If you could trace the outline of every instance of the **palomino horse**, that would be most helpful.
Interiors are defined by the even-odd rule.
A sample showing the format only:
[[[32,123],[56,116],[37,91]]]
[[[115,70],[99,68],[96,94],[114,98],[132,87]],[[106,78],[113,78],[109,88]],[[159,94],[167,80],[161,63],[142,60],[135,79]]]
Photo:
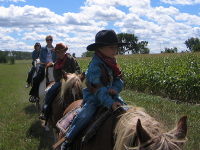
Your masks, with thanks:
[[[74,140],[71,144],[71,150],[130,150],[182,150],[182,145],[186,142],[187,126],[186,120],[187,116],[181,117],[176,127],[172,131],[168,132],[164,132],[162,127],[161,129],[161,124],[152,117],[146,113],[144,109],[139,107],[129,106],[125,106],[126,110],[121,107],[116,110],[109,116],[107,118],[102,124],[96,132],[96,134],[91,137],[83,142],[82,141],[86,131],[89,130],[87,126]],[[66,113],[78,106],[82,102],[76,101],[67,108],[65,112]],[[61,135],[59,138],[61,139]]]
[[[63,117],[63,113],[68,106],[73,102],[79,99],[81,99],[83,98],[82,89],[82,83],[85,77],[85,75],[84,73],[77,75],[74,72],[73,74],[69,74],[68,73],[67,78],[61,80],[61,89],[53,101],[51,105],[51,113],[48,117],[47,119],[48,123],[53,129],[55,142],[57,142],[57,138],[58,136],[59,130],[56,126],[57,121],[61,119]]]

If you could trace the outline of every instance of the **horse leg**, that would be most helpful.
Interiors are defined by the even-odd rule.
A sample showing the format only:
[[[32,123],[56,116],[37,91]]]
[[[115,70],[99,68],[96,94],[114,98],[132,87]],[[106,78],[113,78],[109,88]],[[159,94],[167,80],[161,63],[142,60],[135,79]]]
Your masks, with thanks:
[[[57,129],[53,128],[54,139],[55,143],[58,141],[58,136]]]
[[[45,127],[45,131],[50,131],[49,125],[47,121],[47,123]]]
[[[43,108],[44,102],[45,91],[46,85],[46,80],[44,77],[44,80],[40,83],[39,90],[39,94],[38,92],[39,96],[39,106],[40,110]]]

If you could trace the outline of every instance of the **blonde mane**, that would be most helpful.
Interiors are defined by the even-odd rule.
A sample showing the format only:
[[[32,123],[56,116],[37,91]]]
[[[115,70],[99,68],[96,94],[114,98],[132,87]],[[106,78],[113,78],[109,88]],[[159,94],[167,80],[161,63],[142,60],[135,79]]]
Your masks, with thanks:
[[[59,99],[61,104],[62,103],[64,102],[64,97],[66,92],[70,89],[74,88],[75,94],[77,94],[81,92],[82,94],[82,82],[79,77],[79,76],[74,73],[72,74],[68,74],[67,76],[67,80],[63,79],[61,79],[61,84],[60,97]]]
[[[184,144],[185,140],[178,140],[174,135],[175,130],[172,131],[167,133],[163,133],[161,124],[152,117],[147,114],[143,108],[130,106],[132,107],[132,108],[122,115],[118,122],[114,131],[115,144],[114,149],[115,150],[166,150],[183,150],[179,147],[183,142]],[[148,143],[144,143],[143,145],[140,145],[137,138],[138,138],[136,132],[136,125],[139,118],[141,121],[142,126],[148,133],[152,138]]]

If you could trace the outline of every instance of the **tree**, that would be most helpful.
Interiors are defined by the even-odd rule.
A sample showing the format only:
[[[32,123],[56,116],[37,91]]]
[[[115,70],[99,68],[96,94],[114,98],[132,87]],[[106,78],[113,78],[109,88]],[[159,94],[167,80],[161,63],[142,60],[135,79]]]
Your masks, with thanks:
[[[81,57],[92,57],[94,53],[94,51],[89,51],[82,53]]]
[[[146,41],[142,41],[138,43],[138,38],[133,34],[123,33],[119,33],[121,34],[117,34],[119,42],[128,43],[130,44],[122,47],[119,47],[118,52],[118,54],[125,54],[123,53],[131,51],[133,55],[134,54],[138,54],[140,53],[141,54],[148,53],[151,51],[146,47],[148,44],[148,42]]]
[[[197,38],[193,38],[193,37],[185,41],[185,43],[184,43],[186,46],[190,51],[194,51],[194,49],[195,45],[199,45],[200,43],[200,39],[196,37]],[[195,48],[195,50],[196,50],[196,49]]]
[[[71,55],[75,58],[76,58],[75,53],[74,53]]]
[[[200,52],[200,44],[198,44],[194,46],[193,49],[194,52]]]
[[[161,53],[177,53],[178,51],[177,47],[169,48],[166,47],[164,51],[161,51]]]

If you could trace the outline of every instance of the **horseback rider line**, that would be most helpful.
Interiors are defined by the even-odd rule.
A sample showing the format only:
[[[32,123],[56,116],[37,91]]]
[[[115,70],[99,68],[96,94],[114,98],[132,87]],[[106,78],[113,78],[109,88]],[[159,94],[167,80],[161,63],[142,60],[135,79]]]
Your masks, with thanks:
[[[38,96],[38,91],[40,84],[40,83],[44,78],[45,71],[44,68],[45,70],[45,65],[50,64],[54,64],[57,58],[56,54],[51,50],[54,48],[52,44],[53,40],[53,37],[51,35],[47,35],[45,39],[45,40],[47,44],[47,45],[41,48],[39,56],[41,64],[40,63],[39,69],[36,75],[33,79],[33,86],[30,91],[29,95],[31,95],[30,100],[30,101],[35,102],[36,98],[40,96]]]
[[[55,82],[48,90],[46,94],[46,96],[44,100],[44,104],[42,112],[44,114],[40,114],[39,119],[45,120],[45,118],[44,116],[46,112],[46,110],[49,105],[52,101],[53,100],[52,97],[54,94],[58,94],[56,92],[59,87],[61,86],[61,82],[60,81],[63,77],[63,71],[69,73],[73,73],[80,74],[80,69],[79,65],[75,59],[71,56],[67,55],[66,52],[68,50],[68,46],[63,45],[62,43],[58,43],[54,49],[51,50],[56,53],[57,57],[58,57],[55,64],[54,65],[53,75],[55,80]]]

